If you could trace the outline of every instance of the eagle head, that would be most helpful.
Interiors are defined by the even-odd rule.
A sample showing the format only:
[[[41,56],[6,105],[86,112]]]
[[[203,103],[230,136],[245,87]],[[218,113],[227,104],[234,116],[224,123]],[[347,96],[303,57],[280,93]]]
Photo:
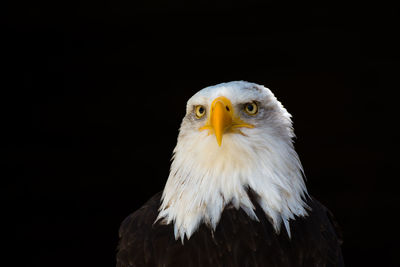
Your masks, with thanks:
[[[167,224],[174,223],[175,238],[189,238],[202,222],[206,224],[214,231],[227,204],[237,209],[243,209],[253,220],[258,220],[254,210],[255,208],[247,193],[249,188],[257,194],[258,202],[278,233],[282,222],[290,236],[289,220],[297,216],[307,216],[304,197],[307,192],[304,181],[302,165],[294,149],[292,140],[294,136],[292,125],[291,116],[269,89],[257,84],[241,81],[234,81],[204,88],[191,97],[187,102],[186,113],[181,125],[177,143],[175,148],[169,176],[164,189],[158,219]]]

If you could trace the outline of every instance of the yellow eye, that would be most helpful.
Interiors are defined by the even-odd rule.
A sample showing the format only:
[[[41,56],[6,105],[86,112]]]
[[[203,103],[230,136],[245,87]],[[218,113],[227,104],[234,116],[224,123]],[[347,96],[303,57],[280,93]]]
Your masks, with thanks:
[[[206,111],[205,107],[201,105],[197,105],[196,107],[195,105],[195,113],[197,118],[200,118],[204,116],[205,115],[205,111]]]
[[[252,102],[250,103],[246,103],[244,106],[244,108],[245,112],[249,114],[250,115],[255,115],[258,111],[258,107],[256,103]]]

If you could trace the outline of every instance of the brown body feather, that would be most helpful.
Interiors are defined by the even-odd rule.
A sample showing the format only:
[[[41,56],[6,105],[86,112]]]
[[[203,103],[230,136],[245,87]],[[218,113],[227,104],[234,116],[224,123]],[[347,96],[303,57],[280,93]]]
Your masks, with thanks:
[[[324,206],[314,199],[309,198],[307,203],[310,208],[308,216],[290,221],[291,237],[290,239],[284,229],[280,234],[276,234],[271,224],[260,207],[256,205],[256,212],[259,222],[252,220],[242,209],[226,208],[214,233],[203,223],[189,240],[184,240],[184,244],[179,240],[175,240],[173,224],[165,225],[158,223],[153,224],[158,214],[161,193],[158,193],[148,201],[145,205],[125,219],[120,228],[120,239],[119,250],[117,254],[117,267],[140,266],[251,266],[344,266],[340,247],[341,241],[341,236],[331,213]],[[257,203],[253,194],[253,204]]]

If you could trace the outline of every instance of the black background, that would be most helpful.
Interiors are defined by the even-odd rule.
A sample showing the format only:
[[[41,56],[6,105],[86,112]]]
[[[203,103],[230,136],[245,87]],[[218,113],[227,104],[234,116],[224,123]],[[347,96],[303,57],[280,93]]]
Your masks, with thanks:
[[[383,4],[301,5],[230,1],[167,2],[163,1],[64,2],[32,3],[7,3],[1,12],[3,54],[2,90],[1,94],[3,145],[1,163],[6,174],[2,180],[2,220],[10,224],[6,231],[12,241],[6,250],[13,266],[114,266],[119,223],[165,185],[168,174],[170,161],[187,99],[203,87],[230,80],[246,80],[262,84],[271,89],[293,116],[297,137],[295,145],[305,169],[309,192],[332,210],[343,229],[345,239],[343,251],[347,266],[393,266],[398,264],[398,234],[397,205],[400,199],[396,185],[398,162],[395,146],[398,140],[397,100],[393,92],[399,88],[396,79],[399,73],[398,9]]]

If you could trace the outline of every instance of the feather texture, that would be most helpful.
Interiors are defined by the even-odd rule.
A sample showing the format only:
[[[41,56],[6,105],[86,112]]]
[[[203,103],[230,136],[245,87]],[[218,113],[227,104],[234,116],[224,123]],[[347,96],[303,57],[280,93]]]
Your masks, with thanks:
[[[237,209],[232,205],[228,205],[222,214],[219,223],[214,232],[203,223],[189,240],[185,240],[184,245],[173,237],[173,225],[169,224],[153,223],[157,216],[161,198],[161,192],[157,194],[142,207],[125,219],[120,228],[120,242],[117,257],[117,267],[146,266],[230,266],[234,267],[253,266],[298,266],[311,267],[344,266],[340,248],[341,240],[339,231],[332,222],[333,218],[330,212],[322,205],[310,197],[307,201],[307,205],[312,209],[307,217],[296,218],[290,225],[291,229],[291,239],[285,231],[277,234],[271,223],[256,200],[258,196],[251,192],[247,192],[255,206],[255,212],[260,221],[252,220],[243,209]]]

